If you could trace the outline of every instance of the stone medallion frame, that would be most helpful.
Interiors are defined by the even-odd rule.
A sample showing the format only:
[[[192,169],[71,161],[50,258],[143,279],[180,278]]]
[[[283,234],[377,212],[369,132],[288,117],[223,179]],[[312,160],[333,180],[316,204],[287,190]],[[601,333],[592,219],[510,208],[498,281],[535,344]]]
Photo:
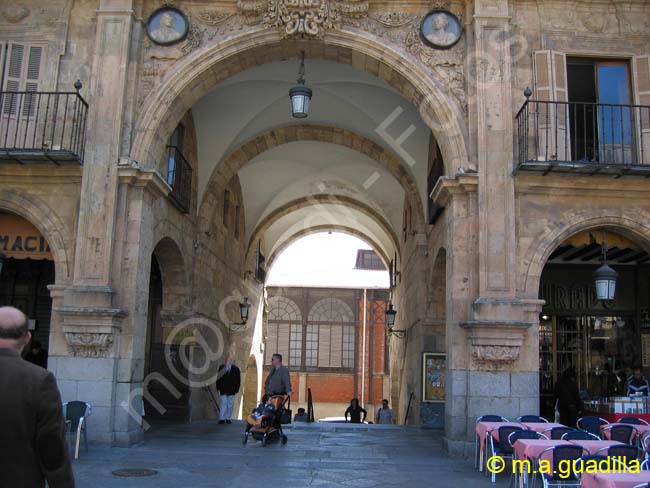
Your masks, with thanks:
[[[425,44],[430,47],[443,50],[450,49],[458,43],[462,37],[464,29],[459,18],[453,13],[447,10],[441,9],[434,9],[424,16],[420,25],[419,31],[420,37]],[[430,30],[436,16],[444,16],[447,21],[447,26],[445,29],[445,33],[454,35],[455,37],[452,42],[441,43],[436,42],[429,37],[426,37],[431,33],[425,31]]]
[[[152,13],[146,21],[145,28],[148,38],[155,44],[163,46],[168,46],[182,42],[187,38],[190,28],[189,20],[185,14],[180,10],[174,7],[168,6],[163,6]],[[163,40],[157,39],[152,30],[152,23],[159,19],[158,26],[156,30],[160,29],[160,23],[164,15],[170,15],[174,22],[173,31],[177,33],[177,37],[167,40]],[[182,31],[177,30],[177,26],[179,19],[182,23],[183,27]]]

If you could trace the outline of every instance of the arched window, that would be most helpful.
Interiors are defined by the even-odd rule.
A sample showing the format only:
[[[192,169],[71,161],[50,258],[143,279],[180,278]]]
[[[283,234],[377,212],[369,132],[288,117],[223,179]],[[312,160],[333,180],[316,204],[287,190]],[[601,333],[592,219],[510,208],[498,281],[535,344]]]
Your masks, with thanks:
[[[354,368],[355,353],[355,315],[348,304],[337,298],[330,297],[322,299],[313,305],[309,313],[306,334],[305,362],[308,367],[331,368],[345,368],[350,369]]]
[[[281,296],[274,296],[269,298],[268,303],[267,333],[265,353],[265,364],[270,366],[272,355],[276,353],[282,354],[285,364],[297,368],[302,366],[302,314],[297,304],[291,299]]]

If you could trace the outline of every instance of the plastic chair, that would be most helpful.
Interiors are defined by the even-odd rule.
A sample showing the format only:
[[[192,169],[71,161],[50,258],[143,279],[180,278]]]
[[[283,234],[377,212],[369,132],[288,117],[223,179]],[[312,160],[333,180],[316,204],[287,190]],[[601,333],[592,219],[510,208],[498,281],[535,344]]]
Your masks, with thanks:
[[[640,446],[644,453],[644,456],[645,460],[650,460],[650,432],[646,432],[643,436],[640,443]]]
[[[545,430],[544,433],[548,437],[553,440],[558,440],[562,439],[563,435],[575,431],[575,429],[568,427],[555,427],[550,429]]]
[[[642,484],[635,485],[633,488],[650,488],[650,483],[640,483]]]
[[[524,415],[517,418],[517,421],[523,423],[527,422],[534,423],[549,423],[548,420],[540,416],[536,415]]]
[[[600,454],[602,453],[608,457],[614,458],[618,460],[625,459],[625,466],[629,465],[633,461],[639,459],[639,450],[637,446],[629,444],[624,445],[615,445],[603,448],[598,450],[595,454]]]
[[[578,419],[576,425],[578,429],[583,430],[600,437],[600,430],[602,425],[609,425],[608,421],[599,417],[593,416],[585,416]]]
[[[608,432],[610,433],[610,440],[621,442],[625,444],[632,444],[636,435],[636,430],[630,425],[609,425],[603,429],[603,433]]]
[[[538,460],[543,458],[544,454],[551,452],[552,474],[542,474],[543,486],[546,488],[553,486],[569,486],[580,487],[581,485],[578,474],[574,471],[567,473],[566,470],[567,466],[575,467],[573,462],[582,458],[585,451],[582,447],[571,444],[548,447],[540,453]]]
[[[582,468],[578,470],[578,478],[581,478],[582,474],[586,473],[586,468],[590,465],[586,464],[591,461],[592,462],[600,463],[602,461],[607,461],[608,457],[604,455],[596,454],[590,454],[581,457],[577,462],[577,467]]]
[[[576,467],[579,468],[578,471],[579,478],[581,478],[584,473],[591,471],[591,466],[587,462],[594,461],[599,464],[602,460],[608,462],[608,456],[597,454],[590,454],[582,457],[577,461]],[[617,471],[624,472],[626,467],[616,459],[611,459],[609,461],[613,461],[613,465]]]
[[[506,418],[498,415],[489,414],[480,416],[476,419],[476,423],[483,421],[484,422],[508,422],[510,421]],[[475,437],[475,469],[479,469],[480,457],[480,444],[478,444],[483,442],[483,440],[478,438],[478,434]]]
[[[636,425],[650,425],[648,422],[643,419],[642,419],[635,417],[622,417],[616,422],[619,423],[629,424]]]
[[[491,453],[494,456],[500,457],[505,460],[507,458],[512,460],[513,456],[513,448],[509,441],[509,437],[513,432],[523,430],[523,428],[516,426],[502,426],[497,429],[499,440],[495,443],[494,437],[491,431],[489,437],[490,441]],[[496,483],[496,476],[495,472],[491,472],[491,479],[492,483]]]
[[[498,415],[487,414],[489,415],[483,415],[479,417],[476,419],[476,423],[483,421],[484,422],[508,422],[510,421],[506,418]]]
[[[565,441],[576,440],[601,440],[599,437],[589,432],[581,430],[574,430],[565,433],[561,436],[561,440],[567,440]]]
[[[63,404],[64,415],[66,422],[66,432],[68,435],[75,432],[75,446],[74,459],[78,459],[79,455],[80,442],[81,434],[83,433],[85,451],[88,451],[87,434],[87,417],[92,413],[92,408],[90,404],[82,401],[71,401]]]
[[[517,430],[508,435],[508,441],[513,449],[513,456],[514,454],[514,445],[517,440],[526,439],[544,439],[548,440],[548,437],[542,433],[530,430]],[[511,477],[511,486],[517,486],[518,479],[518,475],[517,471],[513,467]]]

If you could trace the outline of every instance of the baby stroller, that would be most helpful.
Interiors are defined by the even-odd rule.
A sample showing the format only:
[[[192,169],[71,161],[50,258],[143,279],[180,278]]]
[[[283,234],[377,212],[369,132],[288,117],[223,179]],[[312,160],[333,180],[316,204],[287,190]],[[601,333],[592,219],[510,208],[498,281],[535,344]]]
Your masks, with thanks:
[[[285,411],[284,406],[289,397],[286,395],[273,395],[266,402],[259,405],[246,419],[247,425],[243,440],[243,444],[247,444],[250,435],[256,440],[261,441],[262,446],[266,446],[268,442],[274,441],[279,439],[283,445],[287,443],[288,438],[283,432],[281,420],[283,412]]]

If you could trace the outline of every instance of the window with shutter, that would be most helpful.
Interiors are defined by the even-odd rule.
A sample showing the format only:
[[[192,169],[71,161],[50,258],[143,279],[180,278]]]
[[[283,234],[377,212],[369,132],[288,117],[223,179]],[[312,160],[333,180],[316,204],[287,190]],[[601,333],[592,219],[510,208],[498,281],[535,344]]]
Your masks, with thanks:
[[[39,91],[39,85],[41,73],[42,55],[42,47],[38,46],[30,46],[28,51],[26,76],[24,90],[25,92],[29,92],[25,97],[25,101],[23,107],[23,116],[32,116],[35,114],[36,104],[36,95],[30,95],[29,93],[34,93]]]
[[[534,84],[535,88],[534,99],[541,102],[537,106],[537,110],[530,113],[536,119],[532,121],[532,127],[538,128],[537,134],[533,134],[533,147],[537,147],[537,153],[539,161],[570,161],[570,138],[568,132],[568,105],[553,102],[568,102],[568,95],[566,55],[560,52],[547,50],[533,52]]]
[[[327,325],[319,325],[318,350],[318,367],[322,368],[331,366],[330,361],[331,332],[331,326]]]
[[[15,43],[8,43],[6,50],[7,54],[4,76],[3,91],[8,92],[39,92],[42,74],[43,58],[43,46]],[[3,104],[3,115],[16,115],[19,107],[23,116],[33,116],[36,109],[36,96],[27,94],[23,97],[16,94],[7,94]]]
[[[23,72],[23,63],[25,46],[20,44],[9,44],[4,83],[3,91],[10,92],[19,92],[21,88],[21,84]],[[17,94],[8,93],[5,97],[3,111],[4,115],[15,115],[19,98]]]

